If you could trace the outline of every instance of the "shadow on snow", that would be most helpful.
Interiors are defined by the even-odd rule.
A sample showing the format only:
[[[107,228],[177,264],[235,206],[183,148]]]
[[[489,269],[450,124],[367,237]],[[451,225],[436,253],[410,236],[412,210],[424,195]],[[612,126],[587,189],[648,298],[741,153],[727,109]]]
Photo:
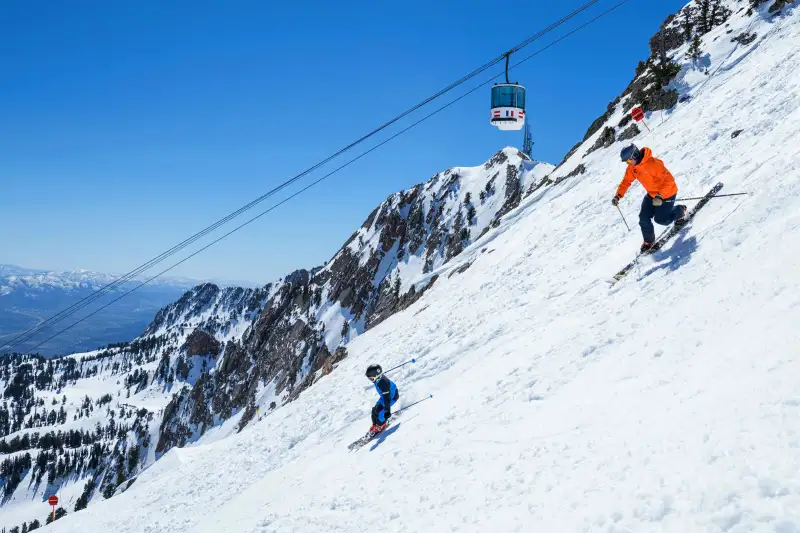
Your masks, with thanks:
[[[655,252],[651,255],[658,264],[646,271],[641,278],[647,277],[660,270],[667,270],[671,272],[675,271],[689,262],[693,253],[698,249],[698,241],[696,236],[687,237],[687,233],[681,232],[672,246],[667,249],[663,249]]]
[[[393,433],[398,430],[402,423],[398,423],[377,436],[374,440],[375,442],[370,449],[371,452],[376,449],[383,441],[387,437]]]

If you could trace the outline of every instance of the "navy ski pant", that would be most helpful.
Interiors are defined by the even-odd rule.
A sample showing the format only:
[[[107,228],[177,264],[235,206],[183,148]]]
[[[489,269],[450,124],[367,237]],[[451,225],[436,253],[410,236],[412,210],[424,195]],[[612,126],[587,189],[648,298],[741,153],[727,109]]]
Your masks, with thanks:
[[[381,397],[373,408],[371,413],[372,421],[374,425],[382,424],[386,421],[385,414],[385,410],[384,401]],[[399,398],[399,392],[397,392],[390,402],[390,406],[394,405]]]
[[[652,202],[653,198],[647,193],[642,202],[639,218],[639,222],[641,229],[644,242],[652,243],[656,240],[653,220],[660,225],[667,226],[675,222],[682,210],[676,208],[675,203],[676,195],[663,199],[662,205],[657,207],[653,206]]]

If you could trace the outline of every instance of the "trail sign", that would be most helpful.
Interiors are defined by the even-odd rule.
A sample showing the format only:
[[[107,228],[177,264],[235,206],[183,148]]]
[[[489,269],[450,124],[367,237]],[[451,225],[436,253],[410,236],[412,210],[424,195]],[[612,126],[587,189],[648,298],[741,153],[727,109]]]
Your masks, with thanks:
[[[55,507],[58,503],[59,502],[59,498],[55,495],[51,495],[48,499],[48,505],[49,503],[52,507],[52,516],[51,520],[55,522]]]
[[[648,131],[651,131],[649,127],[644,119],[645,118],[645,114],[644,110],[640,107],[636,107],[631,110],[631,116],[633,120],[637,122],[641,122],[644,124]]]

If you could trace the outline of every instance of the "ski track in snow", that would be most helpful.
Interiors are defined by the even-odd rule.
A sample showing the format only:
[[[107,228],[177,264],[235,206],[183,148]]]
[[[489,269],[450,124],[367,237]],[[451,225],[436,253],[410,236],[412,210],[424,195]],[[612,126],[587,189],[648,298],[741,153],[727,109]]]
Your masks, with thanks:
[[[463,274],[441,277],[421,301],[352,341],[347,359],[296,400],[231,437],[168,452],[125,493],[59,520],[49,528],[58,533],[96,531],[161,533],[414,531],[793,532],[800,531],[800,363],[800,290],[800,179],[800,103],[800,26],[796,9],[776,21],[756,27],[762,38],[733,52],[726,36],[708,49],[713,63],[731,55],[712,77],[690,72],[682,79],[688,91],[703,88],[688,105],[679,105],[663,124],[652,119],[653,133],[634,141],[651,147],[677,177],[681,195],[701,195],[718,180],[725,181],[724,193],[750,191],[750,197],[712,200],[685,231],[610,290],[605,281],[632,258],[641,241],[637,226],[628,234],[609,202],[624,171],[616,155],[621,144],[572,161],[585,163],[588,173],[525,198],[520,208],[441,271],[451,272],[468,261],[475,261]],[[363,369],[372,361],[389,367],[411,357],[419,360],[393,373],[404,405],[433,393],[384,439],[349,454],[346,446],[365,432],[375,393],[364,386]],[[635,184],[620,205],[633,222],[643,190]],[[730,23],[742,29],[750,22],[738,15]],[[741,127],[746,131],[734,140],[729,133]]]

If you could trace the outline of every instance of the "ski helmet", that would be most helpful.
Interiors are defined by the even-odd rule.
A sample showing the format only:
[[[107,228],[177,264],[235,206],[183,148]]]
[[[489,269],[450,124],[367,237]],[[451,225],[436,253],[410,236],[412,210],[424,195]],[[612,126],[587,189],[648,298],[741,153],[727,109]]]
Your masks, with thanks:
[[[639,161],[641,158],[641,152],[635,144],[631,144],[622,149],[620,155],[621,161],[624,162],[631,160]]]
[[[368,367],[366,371],[366,377],[373,381],[376,381],[382,377],[382,369],[380,365],[374,364]]]

